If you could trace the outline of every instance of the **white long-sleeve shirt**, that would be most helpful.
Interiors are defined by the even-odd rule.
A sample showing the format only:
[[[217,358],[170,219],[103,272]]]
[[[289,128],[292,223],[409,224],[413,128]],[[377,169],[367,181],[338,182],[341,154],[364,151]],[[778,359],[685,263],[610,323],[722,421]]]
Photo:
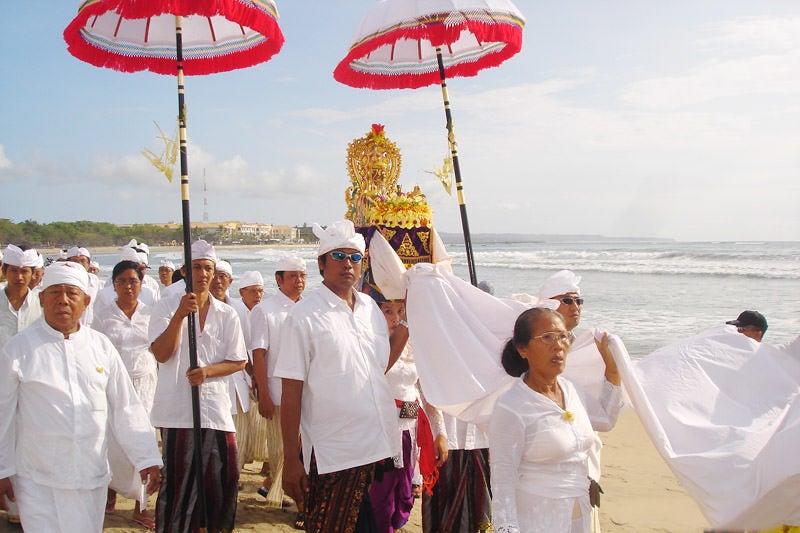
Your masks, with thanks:
[[[572,501],[584,501],[588,506],[588,454],[598,437],[594,430],[607,430],[612,428],[622,404],[620,388],[607,383],[600,402],[587,401],[591,404],[584,407],[586,400],[567,379],[559,377],[558,382],[563,392],[565,409],[533,390],[521,379],[497,401],[490,423],[490,445],[493,515],[495,528],[499,531],[547,531],[554,524],[572,522]],[[549,527],[542,527],[545,520],[552,520]],[[529,512],[537,506],[541,506],[536,513]],[[564,510],[559,507],[562,502],[566,504]],[[529,520],[534,515],[534,524]]]
[[[67,338],[41,320],[11,339],[0,351],[0,479],[15,475],[28,478],[37,483],[59,489],[93,489],[107,485],[110,479],[107,455],[107,432],[111,430],[137,471],[156,465],[162,466],[154,431],[138,398],[118,352],[105,336],[84,326]]]

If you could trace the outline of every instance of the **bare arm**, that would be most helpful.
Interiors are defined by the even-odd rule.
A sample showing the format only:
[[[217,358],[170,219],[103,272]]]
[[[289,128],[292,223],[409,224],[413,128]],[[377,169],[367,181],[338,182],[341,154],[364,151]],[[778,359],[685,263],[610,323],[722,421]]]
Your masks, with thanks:
[[[150,349],[159,363],[166,363],[176,352],[180,342],[183,324],[184,320],[189,314],[198,310],[197,297],[192,293],[187,293],[181,299],[178,308],[171,318],[167,327],[151,345]]]
[[[403,352],[409,338],[408,328],[400,324],[395,330],[390,337],[390,353],[388,362],[385,373],[389,371],[399,358]]]
[[[260,415],[268,419],[273,419],[275,407],[269,394],[268,377],[267,350],[260,348],[253,350],[253,362],[254,376],[258,392],[258,407]]]
[[[186,376],[189,380],[190,385],[194,386],[202,384],[205,379],[213,377],[224,377],[244,369],[246,365],[246,361],[232,361],[226,360],[219,363],[187,370]]]
[[[283,378],[282,383],[281,412],[281,427],[283,435],[284,458],[283,485],[284,490],[296,501],[303,501],[308,488],[308,479],[303,465],[300,459],[300,421],[303,381]]]

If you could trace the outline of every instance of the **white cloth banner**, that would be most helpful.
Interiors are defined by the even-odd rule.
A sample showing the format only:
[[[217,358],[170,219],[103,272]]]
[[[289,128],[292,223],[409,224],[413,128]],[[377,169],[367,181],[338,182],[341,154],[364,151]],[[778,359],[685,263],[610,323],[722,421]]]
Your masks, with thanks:
[[[778,347],[748,339],[730,326],[723,325],[656,351],[642,360],[631,362],[625,350],[613,349],[631,400],[651,439],[678,479],[714,527],[728,529],[763,529],[782,524],[800,524],[800,400],[800,337],[789,345]]]

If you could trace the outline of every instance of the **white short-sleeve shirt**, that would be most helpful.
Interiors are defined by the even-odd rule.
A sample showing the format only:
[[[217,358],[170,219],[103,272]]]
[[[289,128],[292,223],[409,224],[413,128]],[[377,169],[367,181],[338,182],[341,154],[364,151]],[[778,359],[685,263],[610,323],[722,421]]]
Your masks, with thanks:
[[[158,379],[151,417],[153,426],[163,428],[193,428],[191,397],[191,387],[186,376],[190,361],[187,320],[184,320],[180,341],[176,352],[167,362],[159,364]],[[197,351],[198,365],[203,366],[229,361],[239,362],[247,360],[245,344],[237,314],[233,308],[209,296],[210,307],[202,331],[196,314]],[[231,411],[228,376],[207,378],[200,386],[201,428],[235,432]],[[165,331],[180,302],[181,293],[171,297],[163,298],[156,304],[150,320],[149,335],[151,343]]]
[[[301,430],[305,465],[308,470],[313,448],[319,473],[323,474],[367,464],[397,455],[400,451],[400,437],[397,421],[397,411],[384,372],[388,363],[390,347],[386,320],[373,300],[364,294],[354,291],[354,309],[323,285],[306,296],[292,308],[281,330],[275,376],[303,381],[301,416]]]
[[[274,405],[280,405],[282,392],[281,379],[275,376],[275,369],[277,361],[278,351],[279,332],[285,320],[295,303],[292,299],[279,290],[277,293],[263,301],[253,308],[250,318],[252,349],[264,349],[267,353],[266,365],[267,371],[267,380],[270,397]]]

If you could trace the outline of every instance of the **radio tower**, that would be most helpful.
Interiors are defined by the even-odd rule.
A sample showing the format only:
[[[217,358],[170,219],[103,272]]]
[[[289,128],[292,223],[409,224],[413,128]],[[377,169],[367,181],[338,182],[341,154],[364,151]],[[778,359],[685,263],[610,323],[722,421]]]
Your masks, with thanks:
[[[206,175],[206,171],[204,167],[203,172],[203,179],[204,199],[203,222],[207,224],[209,219],[208,214],[208,199],[207,194]]]

